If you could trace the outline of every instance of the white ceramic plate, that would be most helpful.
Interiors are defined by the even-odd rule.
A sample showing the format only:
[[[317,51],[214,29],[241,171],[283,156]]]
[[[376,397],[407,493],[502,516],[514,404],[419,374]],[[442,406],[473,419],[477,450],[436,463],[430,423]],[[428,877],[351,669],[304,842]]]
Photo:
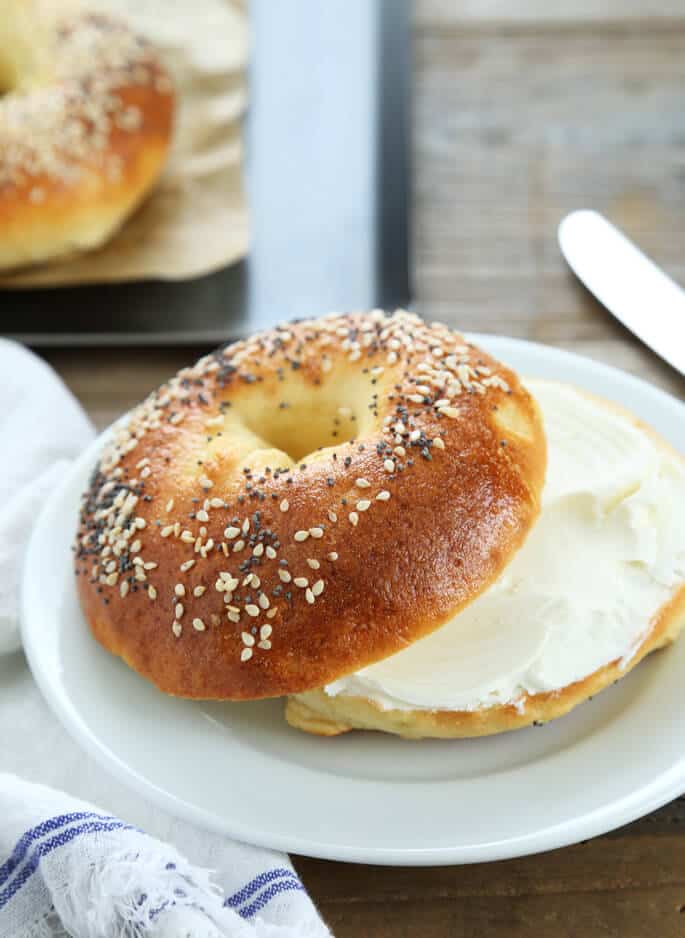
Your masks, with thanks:
[[[685,640],[646,661],[626,678],[564,718],[544,726],[478,740],[410,742],[380,734],[354,733],[328,741],[299,733],[284,724],[281,701],[234,704],[206,704],[165,697],[92,640],[78,606],[71,570],[71,546],[79,498],[101,442],[87,451],[45,507],[30,540],[23,587],[23,639],[34,676],[55,712],[84,748],[124,782],[177,815],[209,828],[253,843],[312,856],[359,862],[412,865],[458,863],[499,859],[558,847],[610,830],[660,806],[685,791],[685,725],[679,707],[685,675]],[[475,339],[524,375],[565,380],[625,404],[681,449],[685,443],[685,406],[658,390],[616,370],[564,352],[511,339],[480,336]]]

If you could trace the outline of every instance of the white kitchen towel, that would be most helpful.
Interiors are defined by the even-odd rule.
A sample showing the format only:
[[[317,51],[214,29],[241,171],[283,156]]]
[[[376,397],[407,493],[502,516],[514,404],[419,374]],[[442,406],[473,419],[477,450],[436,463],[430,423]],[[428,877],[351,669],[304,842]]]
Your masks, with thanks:
[[[291,864],[284,856],[226,841],[214,859],[222,865],[214,872],[191,864],[180,852],[103,810],[46,787],[30,784],[12,775],[0,773],[0,937],[5,938],[174,938],[321,938],[330,934],[319,918]]]
[[[0,655],[19,648],[18,612],[19,608],[19,581],[22,562],[31,528],[46,496],[55,486],[69,464],[92,439],[94,432],[90,422],[75,399],[50,367],[19,344],[0,338],[0,434],[3,456],[0,466]]]
[[[144,938],[206,938],[228,935],[238,938],[323,938],[330,935],[285,855],[209,834],[172,817],[128,792],[79,749],[49,711],[31,678],[22,654],[3,654],[19,646],[19,587],[22,561],[31,528],[43,502],[73,460],[93,437],[93,428],[75,399],[47,364],[18,344],[0,339],[0,430],[3,458],[0,462],[0,938]],[[25,781],[25,777],[56,785],[108,806],[104,811],[61,792]],[[142,833],[136,824],[161,837],[161,841]]]

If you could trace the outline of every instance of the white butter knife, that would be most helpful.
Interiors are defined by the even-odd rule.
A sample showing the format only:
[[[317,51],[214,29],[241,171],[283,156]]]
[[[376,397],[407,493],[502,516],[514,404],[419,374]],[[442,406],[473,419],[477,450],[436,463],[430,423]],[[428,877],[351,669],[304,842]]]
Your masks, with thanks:
[[[645,344],[685,376],[685,291],[645,255],[620,231],[598,213],[590,210],[580,210],[567,215],[559,225],[558,236],[561,251],[574,273],[605,307]]]

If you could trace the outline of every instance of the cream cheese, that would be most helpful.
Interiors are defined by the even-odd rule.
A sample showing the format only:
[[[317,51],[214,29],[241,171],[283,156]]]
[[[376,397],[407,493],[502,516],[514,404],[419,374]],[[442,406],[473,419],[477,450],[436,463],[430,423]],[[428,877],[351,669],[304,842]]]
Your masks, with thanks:
[[[385,709],[473,710],[504,703],[519,702],[528,694],[561,688],[618,659],[628,661],[648,629],[653,616],[685,579],[685,471],[680,461],[658,447],[650,436],[627,418],[566,385],[531,380],[526,384],[541,406],[548,442],[548,465],[541,515],[525,542],[495,584],[446,625],[393,656],[326,686],[325,693],[367,697]]]

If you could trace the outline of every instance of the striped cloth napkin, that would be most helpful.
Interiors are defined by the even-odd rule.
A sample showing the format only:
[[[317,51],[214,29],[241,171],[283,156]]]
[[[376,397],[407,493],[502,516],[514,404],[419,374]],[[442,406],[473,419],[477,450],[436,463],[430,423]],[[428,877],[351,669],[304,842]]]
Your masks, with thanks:
[[[0,339],[0,435],[6,456],[0,463],[0,938],[219,938],[324,938],[330,936],[286,855],[246,845],[200,831],[131,796],[78,749],[45,705],[19,652],[18,616],[21,563],[31,527],[44,499],[94,433],[76,401],[48,365],[19,345]],[[121,818],[58,790],[22,780],[14,772],[120,806]],[[144,833],[126,817],[172,841],[179,849]]]
[[[89,804],[43,786],[30,784],[12,775],[0,773],[0,937],[7,938],[168,938],[324,938],[331,934],[322,923],[287,857],[223,839],[213,855],[220,868],[213,872],[193,864],[171,846],[144,833],[132,825]]]

